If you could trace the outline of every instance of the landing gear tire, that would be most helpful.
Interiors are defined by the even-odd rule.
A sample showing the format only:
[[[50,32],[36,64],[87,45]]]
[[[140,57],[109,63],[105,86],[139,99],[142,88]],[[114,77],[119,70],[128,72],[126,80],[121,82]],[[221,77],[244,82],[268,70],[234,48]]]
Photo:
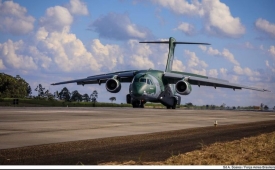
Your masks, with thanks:
[[[133,109],[134,108],[144,108],[144,103],[142,103],[138,101],[136,101],[132,102]]]
[[[172,107],[172,109],[176,109],[177,101],[178,100],[174,99],[174,103]]]

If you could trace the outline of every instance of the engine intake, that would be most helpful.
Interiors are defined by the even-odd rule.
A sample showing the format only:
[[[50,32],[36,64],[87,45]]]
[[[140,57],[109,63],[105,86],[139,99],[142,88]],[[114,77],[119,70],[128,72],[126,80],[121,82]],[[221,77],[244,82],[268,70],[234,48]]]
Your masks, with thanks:
[[[120,82],[116,79],[112,78],[113,79],[108,79],[106,82],[106,87],[107,91],[108,91],[112,93],[117,93],[121,90],[121,86]]]
[[[183,80],[181,80],[177,82],[175,86],[176,92],[182,95],[186,95],[190,94],[192,90],[191,85],[187,82]]]

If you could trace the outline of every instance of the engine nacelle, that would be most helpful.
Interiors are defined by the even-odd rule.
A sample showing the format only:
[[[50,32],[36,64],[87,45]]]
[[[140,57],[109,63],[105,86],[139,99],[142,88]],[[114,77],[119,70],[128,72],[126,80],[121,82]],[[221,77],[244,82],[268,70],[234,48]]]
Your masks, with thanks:
[[[111,78],[113,79],[108,79],[106,82],[106,87],[107,91],[111,92],[112,93],[118,93],[121,89],[121,84],[117,79]]]
[[[192,89],[190,83],[187,82],[183,80],[179,80],[181,81],[178,81],[175,85],[176,92],[182,95],[187,95],[191,93]]]

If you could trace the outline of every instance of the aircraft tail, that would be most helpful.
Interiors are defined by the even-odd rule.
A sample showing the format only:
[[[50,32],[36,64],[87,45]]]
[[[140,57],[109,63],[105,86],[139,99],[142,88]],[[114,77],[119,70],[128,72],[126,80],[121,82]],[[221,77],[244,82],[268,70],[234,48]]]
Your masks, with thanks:
[[[202,43],[186,42],[176,42],[176,39],[172,37],[171,38],[170,36],[169,41],[149,41],[139,42],[142,43],[162,43],[169,44],[169,49],[167,61],[165,72],[171,72],[172,70],[173,61],[174,57],[174,53],[176,45],[177,44],[196,44],[207,45],[211,45],[207,43]]]

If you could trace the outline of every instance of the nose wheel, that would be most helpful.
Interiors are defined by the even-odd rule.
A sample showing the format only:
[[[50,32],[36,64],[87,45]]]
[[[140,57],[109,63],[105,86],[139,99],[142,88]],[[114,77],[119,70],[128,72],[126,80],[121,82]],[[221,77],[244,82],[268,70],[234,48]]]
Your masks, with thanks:
[[[144,103],[141,101],[132,101],[132,104],[133,108],[144,108]]]

